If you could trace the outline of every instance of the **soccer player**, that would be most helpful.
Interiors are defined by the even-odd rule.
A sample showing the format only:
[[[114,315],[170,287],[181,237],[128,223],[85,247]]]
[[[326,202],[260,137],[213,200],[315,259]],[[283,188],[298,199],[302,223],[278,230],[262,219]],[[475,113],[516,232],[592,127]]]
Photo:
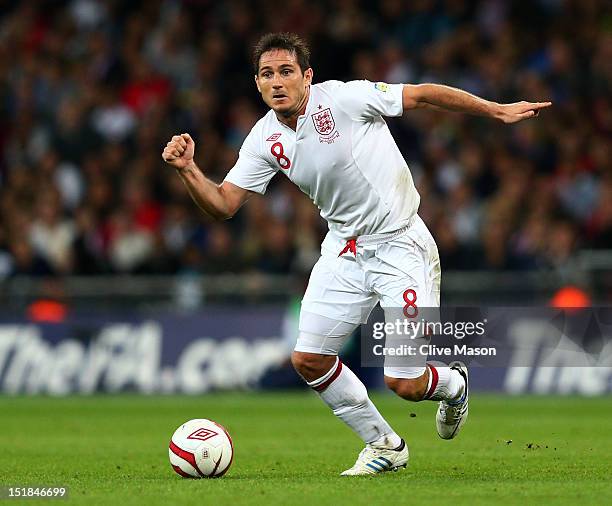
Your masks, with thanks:
[[[163,151],[162,158],[175,168],[197,205],[207,214],[219,220],[231,218],[254,193],[264,194],[270,179],[279,172],[290,179],[314,201],[330,228],[321,248],[321,256],[313,269],[301,308],[299,334],[291,360],[296,370],[341,420],[357,433],[366,445],[353,466],[341,475],[376,474],[405,467],[409,457],[407,444],[388,424],[369,398],[364,384],[336,356],[346,340],[360,324],[366,322],[373,307],[380,302],[388,319],[392,309],[405,307],[407,300],[424,307],[439,307],[440,265],[436,242],[417,213],[420,199],[410,172],[383,118],[419,108],[433,108],[480,115],[511,123],[535,117],[541,109],[550,106],[551,102],[498,104],[457,89],[435,84],[392,84],[357,81],[348,82],[332,81],[314,84],[308,46],[295,34],[280,33],[263,35],[253,50],[255,83],[270,111],[256,123],[241,147],[238,160],[220,185],[206,178],[194,162],[195,143],[189,134],[174,135]],[[384,367],[385,384],[399,396],[409,401],[439,400],[436,422],[438,434],[445,439],[454,439],[468,415],[468,370],[459,362],[441,367],[429,363],[416,366]]]

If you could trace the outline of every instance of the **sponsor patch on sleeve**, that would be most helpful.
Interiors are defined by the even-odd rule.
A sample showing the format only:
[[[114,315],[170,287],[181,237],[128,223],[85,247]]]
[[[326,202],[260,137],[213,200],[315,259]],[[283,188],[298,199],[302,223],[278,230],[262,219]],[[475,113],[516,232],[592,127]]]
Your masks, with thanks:
[[[382,92],[388,92],[389,90],[389,85],[386,83],[381,82],[377,82],[376,84],[375,82],[375,89]]]

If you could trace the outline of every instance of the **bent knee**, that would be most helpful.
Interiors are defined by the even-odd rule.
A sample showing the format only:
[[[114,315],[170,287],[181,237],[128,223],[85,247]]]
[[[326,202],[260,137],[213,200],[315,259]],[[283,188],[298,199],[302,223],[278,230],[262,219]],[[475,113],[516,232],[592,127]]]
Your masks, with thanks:
[[[386,386],[402,398],[407,400],[416,401],[422,400],[425,393],[426,385],[420,378],[410,379],[398,378],[394,378],[387,376],[384,377]]]
[[[291,361],[294,368],[306,381],[313,381],[319,378],[329,371],[336,361],[336,355],[326,355],[294,351],[291,356]]]

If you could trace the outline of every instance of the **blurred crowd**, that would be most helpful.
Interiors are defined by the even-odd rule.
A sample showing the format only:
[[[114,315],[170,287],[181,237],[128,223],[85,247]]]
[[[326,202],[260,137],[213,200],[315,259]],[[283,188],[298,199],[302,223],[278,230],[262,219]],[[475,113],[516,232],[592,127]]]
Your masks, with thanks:
[[[373,81],[450,84],[495,101],[552,100],[554,105],[536,119],[509,126],[487,119],[448,113],[417,111],[388,121],[421,193],[420,213],[436,237],[444,269],[567,269],[582,249],[612,248],[612,13],[606,0],[463,1],[459,0],[348,0],[172,1],[73,0],[0,2],[0,279],[16,275],[213,273],[255,271],[267,273],[307,273],[317,259],[326,227],[313,204],[285,177],[277,174],[264,197],[253,198],[230,222],[214,223],[196,208],[175,172],[161,160],[161,151],[172,135],[188,131],[196,141],[196,161],[208,177],[220,182],[236,160],[241,142],[266,109],[256,92],[250,60],[252,44],[266,31],[296,31],[311,43],[315,80],[365,78]]]

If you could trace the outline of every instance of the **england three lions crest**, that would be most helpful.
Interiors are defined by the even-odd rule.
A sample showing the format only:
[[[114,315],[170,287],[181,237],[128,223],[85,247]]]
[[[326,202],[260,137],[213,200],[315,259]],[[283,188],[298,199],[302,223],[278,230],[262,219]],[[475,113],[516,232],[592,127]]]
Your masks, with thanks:
[[[329,107],[311,115],[315,129],[319,135],[319,142],[333,143],[335,139],[339,136],[339,132],[335,129],[335,121]]]

